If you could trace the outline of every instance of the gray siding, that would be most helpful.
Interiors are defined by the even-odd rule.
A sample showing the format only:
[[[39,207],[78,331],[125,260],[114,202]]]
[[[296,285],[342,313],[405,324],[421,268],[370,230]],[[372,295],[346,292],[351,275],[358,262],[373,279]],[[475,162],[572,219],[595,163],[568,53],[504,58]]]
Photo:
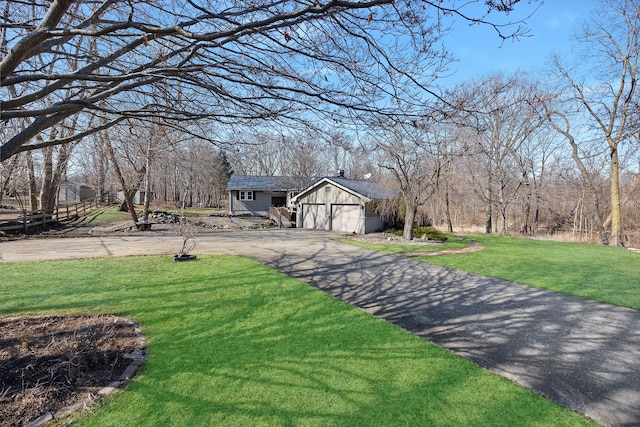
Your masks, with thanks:
[[[380,231],[384,230],[384,224],[385,222],[383,217],[379,216],[367,216],[365,219],[365,228],[363,232],[364,234],[369,233]]]
[[[247,215],[245,214],[255,215],[268,216],[271,205],[271,199],[274,194],[270,192],[254,191],[254,200],[239,200],[239,191],[232,190],[234,191],[230,191],[230,201],[229,206],[230,214],[235,215]]]

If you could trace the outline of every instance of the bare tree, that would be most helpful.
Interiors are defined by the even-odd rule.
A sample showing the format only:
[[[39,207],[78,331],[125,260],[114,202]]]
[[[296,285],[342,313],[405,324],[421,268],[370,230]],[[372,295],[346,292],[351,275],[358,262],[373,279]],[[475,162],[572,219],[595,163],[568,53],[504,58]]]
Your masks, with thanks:
[[[559,54],[554,57],[555,69],[571,91],[574,101],[588,117],[595,132],[599,134],[608,154],[610,175],[611,230],[609,244],[620,247],[623,243],[622,235],[623,231],[620,194],[620,148],[638,130],[632,123],[630,115],[633,109],[637,89],[638,69],[640,57],[640,2],[636,0],[605,0],[589,22],[585,22],[576,36],[577,46],[582,49],[574,64],[565,64]],[[587,69],[585,64],[595,64]],[[566,132],[567,126],[561,127]]]
[[[249,174],[271,176],[288,176],[300,178],[315,177],[334,174],[341,169],[345,169],[348,156],[342,149],[346,146],[336,138],[324,139],[320,133],[308,129],[306,130],[290,130],[286,132],[263,132],[253,135],[237,136],[241,140],[235,143],[230,156],[235,170],[240,174]]]
[[[524,180],[521,205],[520,232],[524,234],[536,234],[541,223],[541,212],[546,206],[544,197],[547,190],[547,183],[549,176],[548,170],[549,164],[564,157],[561,149],[561,144],[558,140],[553,129],[549,127],[545,121],[537,131],[527,138],[522,146],[517,160]]]
[[[229,152],[229,156],[234,168],[238,174],[249,175],[260,175],[267,176],[286,175],[289,173],[284,166],[284,148],[280,146],[283,136],[274,132],[267,132],[262,129],[257,132],[245,132],[236,134],[234,140],[230,141],[232,147]]]
[[[507,210],[518,196],[522,187],[528,183],[534,166],[531,160],[524,157],[523,147],[544,122],[538,110],[540,96],[537,92],[536,84],[518,75],[505,76],[497,74],[460,88],[457,94],[464,109],[460,124],[469,129],[467,149],[477,154],[476,158],[483,162],[482,176],[477,177],[478,193],[484,198],[486,209],[485,232],[491,234],[494,224],[494,206],[498,210],[500,221],[500,234],[507,234]]]
[[[42,150],[43,156],[43,173],[40,188],[40,204],[42,209],[50,214],[53,211],[58,200],[58,196],[61,184],[66,176],[67,166],[70,158],[71,152],[75,144],[70,144],[60,147],[51,146]]]
[[[490,12],[512,18],[517,0],[485,2],[486,8],[474,8],[475,0],[452,6],[433,1],[383,0],[355,1],[343,0],[272,2],[213,0],[178,2],[171,0],[127,0],[26,2],[22,0],[6,0],[3,5],[0,74],[2,119],[11,132],[1,145],[0,162],[20,152],[69,143],[133,118],[144,121],[163,120],[166,125],[214,142],[221,142],[220,133],[205,134],[203,128],[263,124],[305,125],[317,119],[339,122],[356,117],[364,121],[369,114],[394,114],[394,104],[421,107],[433,81],[439,77],[433,72],[449,56],[439,43],[445,29],[440,18],[446,16],[492,26],[501,38],[517,37],[526,31],[522,25],[488,22]],[[61,137],[45,133],[67,119],[77,123],[73,133]],[[196,128],[188,125],[197,119],[213,125]],[[410,83],[405,91],[396,91],[398,81]]]
[[[134,224],[138,224],[138,218],[132,198],[135,193],[135,189],[132,191],[127,185],[124,175],[121,170],[119,164],[111,139],[111,135],[107,132],[102,132],[97,134],[102,137],[102,142],[105,146],[121,188],[124,200],[123,203],[130,215]]]
[[[224,197],[227,183],[233,171],[224,151],[208,144],[195,141],[191,142],[175,148],[170,151],[170,156],[165,155],[165,162],[176,165],[177,173],[181,175],[180,182],[185,195],[182,199],[189,205],[219,205]],[[158,188],[162,184],[156,180]]]
[[[546,113],[550,124],[556,132],[564,136],[571,148],[571,155],[580,172],[583,180],[589,191],[589,195],[587,199],[591,203],[594,220],[599,233],[602,244],[609,244],[608,235],[604,225],[603,216],[604,212],[603,205],[597,185],[594,174],[589,170],[585,160],[589,155],[581,152],[580,145],[574,136],[575,132],[571,127],[571,122],[566,114],[560,109],[552,109],[550,101],[546,103]]]
[[[375,147],[382,155],[379,161],[379,166],[391,173],[401,193],[405,209],[403,237],[407,240],[413,240],[413,232],[418,208],[423,205],[436,190],[442,166],[448,160],[439,152],[442,146],[436,135],[437,130],[430,127],[432,125],[415,122],[398,122],[390,123],[378,130],[373,138]]]

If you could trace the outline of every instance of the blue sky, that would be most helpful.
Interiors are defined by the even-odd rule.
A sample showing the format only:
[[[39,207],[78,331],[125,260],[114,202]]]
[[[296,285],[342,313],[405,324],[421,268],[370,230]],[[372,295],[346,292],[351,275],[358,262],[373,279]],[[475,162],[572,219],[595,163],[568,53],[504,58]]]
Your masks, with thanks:
[[[534,15],[526,21],[530,30],[530,37],[522,38],[518,41],[505,41],[501,46],[501,40],[492,28],[477,26],[471,26],[459,20],[451,32],[446,36],[445,45],[458,60],[450,66],[454,74],[440,83],[449,86],[472,78],[476,78],[499,71],[510,73],[519,69],[530,71],[535,75],[536,70],[540,71],[549,67],[549,58],[553,50],[569,52],[572,45],[571,36],[576,29],[576,24],[581,20],[588,18],[589,14],[598,4],[599,0],[548,0],[531,3],[527,0],[522,0],[517,6],[516,13],[510,18],[519,18],[539,5]]]

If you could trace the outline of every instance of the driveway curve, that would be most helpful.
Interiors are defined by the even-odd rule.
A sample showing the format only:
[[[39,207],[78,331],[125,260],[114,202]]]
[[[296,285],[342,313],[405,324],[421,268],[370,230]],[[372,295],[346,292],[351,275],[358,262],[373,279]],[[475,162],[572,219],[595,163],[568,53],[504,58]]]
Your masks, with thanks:
[[[248,256],[309,284],[348,303],[431,341],[607,426],[640,426],[640,312],[487,277],[427,264],[400,256],[384,254],[334,241],[335,233],[304,230],[269,230],[220,232],[198,235],[196,253],[227,254]],[[173,253],[180,245],[180,238],[154,232],[115,237],[27,240],[0,243],[0,260],[5,262],[53,259]]]

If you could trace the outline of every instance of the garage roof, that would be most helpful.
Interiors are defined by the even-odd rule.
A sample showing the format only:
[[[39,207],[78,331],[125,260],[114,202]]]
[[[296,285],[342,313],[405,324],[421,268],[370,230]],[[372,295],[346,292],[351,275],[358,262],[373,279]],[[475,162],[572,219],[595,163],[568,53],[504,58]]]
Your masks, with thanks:
[[[326,177],[319,180],[296,196],[292,199],[298,199],[313,191],[326,183],[331,183],[347,191],[370,200],[375,199],[382,199],[389,200],[394,198],[397,196],[398,192],[375,182],[356,180],[346,178],[338,176],[340,177]]]

